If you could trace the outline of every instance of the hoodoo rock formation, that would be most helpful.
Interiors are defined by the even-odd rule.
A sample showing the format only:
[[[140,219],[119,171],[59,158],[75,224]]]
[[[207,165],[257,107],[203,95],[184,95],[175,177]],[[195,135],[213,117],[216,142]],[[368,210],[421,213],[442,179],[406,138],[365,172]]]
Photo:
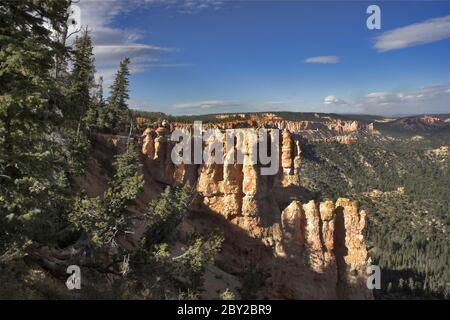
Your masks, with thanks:
[[[307,266],[317,274],[327,274],[327,281],[336,284],[336,295],[340,298],[355,298],[362,299],[372,297],[365,287],[365,275],[367,252],[362,233],[365,223],[365,211],[359,212],[355,202],[340,198],[335,203],[326,200],[318,205],[313,199],[305,204],[294,200],[288,207],[283,210],[281,219],[282,227],[282,236],[278,239],[276,246],[276,254],[282,257],[294,258],[303,258]]]
[[[172,164],[171,154],[174,143],[170,139],[170,129],[166,127],[155,129],[146,129],[142,136],[141,143],[145,169],[154,180],[167,185],[189,184],[196,190],[196,198],[191,209],[199,214],[212,213],[221,217],[245,232],[250,237],[260,242],[272,252],[271,258],[262,258],[259,262],[263,268],[272,268],[271,275],[266,281],[271,289],[266,292],[266,297],[295,299],[308,298],[372,298],[372,293],[365,287],[366,275],[367,252],[362,231],[365,224],[365,211],[359,211],[356,203],[347,199],[317,203],[301,187],[301,157],[300,136],[285,128],[280,133],[279,155],[280,168],[276,175],[261,175],[261,163],[254,164],[250,160],[256,150],[251,147],[251,136],[246,134],[241,145],[244,158],[243,164]],[[224,154],[238,145],[230,146],[224,138]],[[210,141],[204,141],[203,148],[207,147]]]

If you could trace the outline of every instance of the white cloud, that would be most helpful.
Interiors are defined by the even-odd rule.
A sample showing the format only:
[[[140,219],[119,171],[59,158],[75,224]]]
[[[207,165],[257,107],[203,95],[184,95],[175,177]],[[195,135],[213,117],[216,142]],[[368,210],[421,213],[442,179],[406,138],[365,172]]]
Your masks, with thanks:
[[[196,13],[200,11],[208,9],[217,10],[222,8],[224,4],[224,0],[144,0],[144,3],[151,5],[160,6],[167,8],[175,8],[179,12],[185,14],[191,14]]]
[[[143,32],[139,30],[122,29],[111,26],[114,21],[124,15],[127,15],[131,9],[143,4],[143,2],[137,2],[90,0],[82,0],[76,4],[80,7],[81,13],[81,24],[88,27],[92,35],[94,46],[94,52],[98,76],[103,76],[105,89],[111,84],[120,62],[123,58],[127,57],[131,58],[130,73],[142,72],[155,67],[185,67],[189,64],[161,62],[162,58],[161,55],[178,51],[178,49],[173,47],[167,47],[151,44],[141,42]],[[69,40],[73,41],[75,37],[73,36]]]
[[[325,97],[323,103],[327,105],[346,105],[347,103],[343,100],[340,99],[333,95],[330,95]]]
[[[158,61],[158,58],[153,54],[159,52],[171,52],[170,48],[161,48],[156,46],[141,44],[129,44],[125,43],[123,44],[97,45],[96,44],[94,50],[95,58],[98,63],[102,65],[116,64],[122,59],[127,56],[131,58],[133,63],[137,63]]]
[[[367,98],[378,99],[382,99],[389,95],[391,93],[387,92],[373,92],[366,95]]]
[[[361,109],[360,112],[378,114],[401,114],[436,113],[446,113],[450,112],[450,85],[437,85],[433,86],[429,86],[418,89],[399,91],[372,92],[361,98],[354,104]]]
[[[151,110],[152,108],[152,104],[150,101],[150,99],[130,99],[129,98],[128,103],[129,108],[133,109],[142,110]]]
[[[337,56],[313,56],[315,57],[311,57],[304,60],[304,62],[308,63],[325,64],[336,64],[340,62],[340,58]]]
[[[173,68],[188,67],[192,66],[192,64],[182,63],[153,63],[149,64],[146,64],[138,65],[138,67],[145,68]]]
[[[74,4],[80,7],[81,11],[81,24],[87,26],[91,28],[95,28],[102,27],[111,23],[116,16],[121,12],[125,11],[124,3],[121,1],[109,1],[87,0],[82,0],[79,2]]]
[[[450,37],[450,15],[442,17],[435,18],[403,27],[387,31],[375,38],[375,42],[374,46],[379,52],[383,52],[393,50],[429,43],[445,39]]]
[[[345,101],[333,95],[325,97],[323,103],[326,107],[326,110],[319,107],[315,109],[325,112],[350,113],[358,113],[384,115],[415,114],[434,113],[450,113],[450,85],[434,85],[416,89],[404,90],[380,91],[370,92],[363,96],[356,98],[352,101]]]
[[[205,101],[186,102],[174,104],[174,108],[183,109],[205,109],[213,107],[231,107],[238,106],[239,102],[238,101],[230,100],[203,100]]]
[[[422,88],[416,90],[404,91],[382,92],[376,92],[370,93],[366,95],[366,100],[372,102],[384,102],[391,103],[405,101],[419,101],[438,96],[448,93],[450,86],[446,85],[438,85],[436,86],[430,86]]]

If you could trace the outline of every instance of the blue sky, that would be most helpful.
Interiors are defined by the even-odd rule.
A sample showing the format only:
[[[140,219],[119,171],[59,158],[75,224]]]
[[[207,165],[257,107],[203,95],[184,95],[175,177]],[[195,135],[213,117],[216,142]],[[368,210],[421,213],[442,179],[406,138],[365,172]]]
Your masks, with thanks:
[[[179,114],[280,110],[348,113],[395,114],[450,112],[450,2],[420,1],[388,1],[376,2],[354,1],[235,1],[203,0],[81,1],[81,23],[89,25],[94,38],[98,74],[104,76],[106,85],[110,83],[121,57],[130,56],[132,60],[131,92],[130,107]],[[368,30],[366,7],[376,3],[381,9],[381,30]]]

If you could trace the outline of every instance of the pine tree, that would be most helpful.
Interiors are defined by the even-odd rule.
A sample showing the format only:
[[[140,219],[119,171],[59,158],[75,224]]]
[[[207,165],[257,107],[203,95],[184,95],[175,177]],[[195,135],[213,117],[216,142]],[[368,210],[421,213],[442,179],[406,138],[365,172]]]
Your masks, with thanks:
[[[147,229],[146,236],[148,245],[161,242],[168,239],[174,229],[181,221],[187,212],[192,196],[189,186],[186,185],[182,187],[173,188],[167,187],[158,199],[155,200],[150,203],[146,214],[147,222]]]
[[[106,125],[105,123],[106,121],[106,103],[104,99],[103,86],[103,77],[100,77],[99,80],[97,98],[97,113],[96,126],[101,129],[104,129]]]
[[[94,108],[93,101],[93,88],[95,88],[95,71],[92,40],[88,30],[85,28],[80,36],[77,37],[75,41],[74,48],[73,69],[70,78],[70,97],[72,108],[72,112],[71,117],[77,125],[77,137],[84,124],[83,121],[86,114],[90,109]]]
[[[0,1],[0,80],[0,258],[5,251],[32,241],[44,243],[55,240],[54,236],[60,231],[63,214],[67,205],[67,192],[69,184],[65,173],[66,165],[61,153],[61,145],[55,135],[55,127],[62,122],[65,106],[53,73],[54,57],[65,50],[53,37],[49,25],[56,31],[65,23],[69,1],[50,0],[46,1]]]
[[[114,164],[116,170],[110,186],[102,196],[93,198],[85,197],[78,199],[74,210],[70,215],[70,219],[77,227],[85,232],[89,238],[97,247],[106,248],[116,245],[117,238],[124,236],[130,231],[133,217],[128,210],[128,207],[141,191],[144,185],[143,174],[139,172],[139,167],[136,150],[133,143],[130,141],[126,152],[116,157]]]
[[[192,198],[192,194],[189,186],[182,187],[167,187],[163,193],[156,199],[150,202],[145,218],[146,222],[146,231],[140,247],[133,255],[131,259],[132,279],[142,288],[150,288],[151,296],[157,299],[166,299],[172,297],[180,299],[195,298],[202,287],[205,267],[212,262],[220,251],[224,238],[219,232],[214,232],[204,237],[193,237],[181,254],[174,256],[171,248],[177,240],[176,226],[186,217]]]
[[[114,131],[119,132],[126,132],[129,127],[130,112],[127,105],[127,101],[129,98],[129,79],[128,81],[129,73],[129,67],[130,59],[126,58],[120,62],[120,66],[113,83],[110,88],[110,95],[108,99],[108,111],[106,116],[107,126]]]
[[[100,77],[96,88],[92,103],[91,103],[90,107],[86,113],[84,120],[84,124],[85,123],[88,129],[96,128],[104,131],[106,124],[105,125],[106,110],[106,104],[103,95],[103,77]]]

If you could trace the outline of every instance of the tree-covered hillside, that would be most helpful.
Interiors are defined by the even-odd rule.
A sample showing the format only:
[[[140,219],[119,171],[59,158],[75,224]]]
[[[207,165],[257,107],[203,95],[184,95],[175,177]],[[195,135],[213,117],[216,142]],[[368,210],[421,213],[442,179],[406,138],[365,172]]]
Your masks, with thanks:
[[[400,298],[405,297],[440,298],[450,296],[450,181],[448,148],[450,141],[450,136],[437,132],[415,132],[403,133],[394,137],[385,132],[380,135],[360,137],[358,144],[344,145],[334,142],[323,142],[311,143],[304,141],[302,147],[302,161],[301,182],[304,187],[315,192],[317,198],[335,198],[343,196],[358,200],[361,207],[367,211],[368,223],[366,230],[370,252],[373,262],[380,265],[383,271],[382,282],[382,290],[375,295],[379,298]]]

